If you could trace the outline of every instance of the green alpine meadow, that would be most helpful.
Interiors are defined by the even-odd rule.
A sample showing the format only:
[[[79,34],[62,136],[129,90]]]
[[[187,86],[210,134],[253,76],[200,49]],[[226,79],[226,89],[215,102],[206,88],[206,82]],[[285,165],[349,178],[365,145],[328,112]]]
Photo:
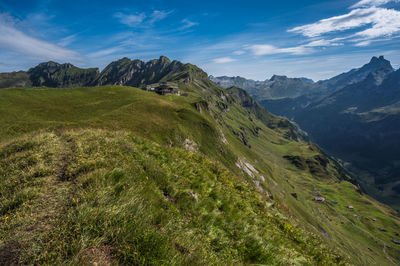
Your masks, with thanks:
[[[306,135],[292,122],[268,113],[245,91],[236,87],[224,89],[213,83],[199,67],[163,58],[140,64],[143,77],[134,79],[173,85],[180,93],[162,95],[145,87],[121,86],[119,77],[110,75],[123,67],[135,71],[135,60],[126,67],[126,59],[114,62],[94,79],[106,77],[110,85],[80,87],[83,81],[60,88],[42,87],[0,89],[0,218],[0,265],[30,264],[35,265],[334,265],[387,265],[400,263],[400,247],[392,240],[399,239],[400,218],[399,213],[366,195],[343,167],[308,140]],[[44,73],[50,73],[51,84],[65,84],[74,78],[76,72],[64,71],[63,66],[51,63]],[[157,80],[151,79],[155,67],[160,74]],[[36,73],[34,79],[46,80]]]

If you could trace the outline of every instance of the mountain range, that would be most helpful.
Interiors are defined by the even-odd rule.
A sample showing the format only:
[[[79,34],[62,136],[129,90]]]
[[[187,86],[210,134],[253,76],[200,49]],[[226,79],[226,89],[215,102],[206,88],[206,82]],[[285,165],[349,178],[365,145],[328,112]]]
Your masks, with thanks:
[[[400,147],[400,114],[399,110],[400,102],[400,70],[395,71],[389,61],[380,56],[371,58],[370,62],[361,67],[339,75],[327,80],[319,81],[311,84],[297,79],[285,78],[286,85],[276,84],[277,88],[272,89],[270,83],[265,87],[244,88],[252,95],[268,110],[275,114],[287,117],[299,124],[300,128],[306,131],[312,140],[333,156],[340,158],[361,184],[364,190],[378,199],[400,209],[400,166],[398,156],[398,151]],[[295,80],[300,84],[296,89],[292,89],[291,93],[287,93],[287,84]],[[225,86],[226,77],[211,78],[220,85]],[[277,97],[271,97],[271,90],[283,92]],[[237,85],[233,83],[228,85]]]
[[[225,88],[236,86],[245,89],[259,101],[271,99],[292,98],[298,97],[302,95],[312,93],[315,87],[313,80],[304,78],[290,78],[283,76],[274,75],[271,78],[264,81],[255,81],[250,79],[246,79],[238,76],[236,77],[229,77],[225,76],[219,77],[210,76],[209,78],[215,82],[219,85]]]
[[[191,70],[190,74],[184,74],[187,81],[195,74],[203,75],[206,74],[195,66],[188,64],[184,64],[178,61],[171,61],[164,55],[159,58],[146,62],[139,60],[131,60],[128,58],[123,58],[117,61],[111,63],[100,72],[98,68],[94,68],[84,69],[76,67],[69,63],[61,64],[51,61],[40,64],[26,71],[21,71],[9,73],[0,73],[0,88],[15,87],[49,87],[64,88],[80,86],[122,85],[140,87],[145,85],[167,80],[177,73],[186,73],[185,70]]]
[[[270,114],[246,91],[238,87],[222,88],[208,78],[207,73],[195,66],[161,57],[147,62],[124,58],[113,62],[100,72],[96,69],[80,69],[69,64],[43,63],[25,72],[4,73],[0,75],[4,89],[0,90],[0,232],[0,265],[28,264],[117,265],[165,264],[184,265],[225,265],[248,264],[287,265],[384,265],[400,262],[400,213],[366,195],[341,164],[308,140],[303,131],[287,119]],[[137,88],[160,82],[173,83],[183,93],[164,96]],[[283,77],[275,77],[273,81],[285,84]],[[301,78],[295,82],[314,83]]]

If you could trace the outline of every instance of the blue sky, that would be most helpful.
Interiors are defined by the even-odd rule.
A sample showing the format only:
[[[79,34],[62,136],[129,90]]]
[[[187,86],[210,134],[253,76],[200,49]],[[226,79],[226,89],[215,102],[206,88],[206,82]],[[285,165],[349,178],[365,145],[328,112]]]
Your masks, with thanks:
[[[198,65],[212,75],[236,75],[263,80],[277,74],[293,77],[308,77],[316,80],[323,79],[362,65],[375,55],[384,55],[397,68],[400,63],[400,0],[347,0],[321,1],[311,0],[251,1],[236,0],[224,1],[186,1],[168,0],[127,1],[115,0],[60,1],[50,0],[31,1],[0,0],[0,72],[28,69],[40,62],[51,60],[59,62],[70,62],[81,67],[104,67],[110,62],[125,56],[134,59],[149,60],[164,55],[170,58]]]

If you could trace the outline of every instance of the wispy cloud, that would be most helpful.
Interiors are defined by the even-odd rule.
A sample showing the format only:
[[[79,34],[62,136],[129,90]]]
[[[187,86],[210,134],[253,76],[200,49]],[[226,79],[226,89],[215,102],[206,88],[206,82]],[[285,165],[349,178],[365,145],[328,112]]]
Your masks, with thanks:
[[[63,47],[67,46],[76,41],[77,37],[77,34],[73,34],[69,35],[63,38],[59,41],[58,40],[58,45],[62,46]]]
[[[146,18],[146,14],[145,13],[129,14],[125,14],[121,12],[118,12],[113,15],[117,18],[118,18],[121,23],[131,27],[134,27],[141,24],[144,20]]]
[[[150,16],[150,18],[149,23],[152,24],[158,21],[160,21],[164,19],[169,15],[175,11],[163,11],[155,10]]]
[[[302,46],[283,48],[279,48],[275,46],[267,44],[259,44],[255,45],[252,45],[244,49],[250,50],[254,55],[268,55],[284,53],[296,55],[301,55],[308,54],[314,51],[313,50],[313,49],[302,45]]]
[[[76,52],[59,46],[47,41],[32,37],[18,29],[14,19],[10,16],[6,14],[0,14],[0,46],[2,49],[26,56],[33,59],[46,60],[80,60],[81,56]]]
[[[355,46],[360,47],[365,47],[370,45],[371,43],[371,41],[368,40],[366,41],[357,42],[355,45]]]
[[[184,19],[181,21],[183,25],[180,29],[182,30],[184,29],[188,29],[199,24],[199,23],[191,21],[192,20],[186,19]]]
[[[237,60],[230,57],[220,57],[222,58],[217,58],[213,60],[214,63],[221,64],[228,63],[236,61]]]
[[[120,51],[121,49],[121,47],[111,47],[113,48],[104,49],[91,53],[87,54],[89,55],[87,56],[91,58],[102,57],[113,54]]]
[[[115,13],[114,16],[119,19],[120,22],[130,27],[149,27],[153,25],[153,24],[166,18],[172,13],[175,11],[170,11],[154,10],[151,14],[147,14],[144,12],[130,14],[119,12]]]
[[[344,38],[335,38],[333,39],[328,40],[326,39],[320,39],[312,41],[304,45],[304,46],[309,47],[320,47],[335,46],[339,46],[344,44],[340,41],[344,40]]]
[[[391,2],[399,2],[399,0],[362,0],[351,6],[351,8],[367,7],[376,6],[381,6],[387,4]]]
[[[313,37],[320,36],[327,33],[343,31],[351,29],[356,28],[375,22],[377,23],[375,16],[377,8],[370,8],[366,9],[357,9],[353,10],[347,14],[333,17],[321,20],[315,23],[305,25],[296,27],[287,31],[291,32],[296,32],[308,37]]]

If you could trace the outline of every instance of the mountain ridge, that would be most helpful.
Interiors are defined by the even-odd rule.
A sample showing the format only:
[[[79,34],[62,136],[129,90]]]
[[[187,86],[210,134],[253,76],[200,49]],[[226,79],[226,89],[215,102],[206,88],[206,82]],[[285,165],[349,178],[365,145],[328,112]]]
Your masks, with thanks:
[[[207,76],[207,74],[195,66],[190,64],[185,64],[175,60],[173,61],[164,56],[160,56],[159,59],[155,59],[145,62],[138,59],[132,60],[126,57],[120,59],[112,62],[108,65],[100,72],[98,68],[79,68],[69,63],[61,64],[53,61],[43,62],[32,68],[27,71],[23,71],[8,73],[0,73],[0,88],[15,87],[57,87],[61,88],[81,86],[123,85],[140,87],[172,78],[177,73],[186,73],[186,81],[189,82],[196,76]]]

